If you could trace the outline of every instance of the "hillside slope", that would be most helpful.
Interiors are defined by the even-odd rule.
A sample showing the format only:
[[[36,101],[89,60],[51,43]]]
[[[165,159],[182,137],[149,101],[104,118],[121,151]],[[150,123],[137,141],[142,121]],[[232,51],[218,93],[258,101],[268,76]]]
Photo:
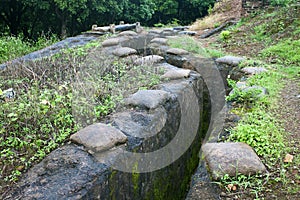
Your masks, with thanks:
[[[214,29],[229,20],[236,19],[238,24],[227,28],[205,39],[198,39],[205,47],[220,51],[226,54],[245,57],[247,59],[238,67],[264,67],[270,71],[264,74],[256,75],[246,80],[248,85],[258,85],[269,89],[269,95],[263,100],[249,103],[245,96],[242,103],[237,103],[234,107],[234,114],[238,114],[243,119],[230,131],[233,136],[226,140],[242,141],[248,143],[257,152],[268,169],[269,174],[265,176],[245,177],[238,175],[232,178],[224,177],[219,183],[223,190],[222,199],[300,199],[300,86],[300,3],[286,6],[264,8],[246,17],[240,17],[239,9],[231,9],[233,5],[237,5],[238,1],[225,0],[217,4],[210,15],[205,18],[194,23],[192,29],[198,31],[199,36],[209,29]],[[270,153],[261,153],[259,147],[266,151],[270,148]],[[229,8],[218,13],[217,8]],[[273,157],[274,151],[279,157]],[[272,135],[271,139],[262,139],[270,137]],[[277,142],[279,148],[275,148]]]

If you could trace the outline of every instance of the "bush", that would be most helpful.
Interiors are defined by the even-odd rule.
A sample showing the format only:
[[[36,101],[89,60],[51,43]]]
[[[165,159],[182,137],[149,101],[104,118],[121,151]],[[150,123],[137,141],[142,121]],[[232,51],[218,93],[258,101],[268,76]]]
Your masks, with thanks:
[[[55,35],[52,36],[48,38],[44,36],[41,36],[38,40],[34,42],[34,41],[25,40],[25,39],[21,37],[17,37],[7,36],[0,37],[0,63],[2,63],[16,58],[27,54],[32,52],[50,45],[59,40],[58,39]]]

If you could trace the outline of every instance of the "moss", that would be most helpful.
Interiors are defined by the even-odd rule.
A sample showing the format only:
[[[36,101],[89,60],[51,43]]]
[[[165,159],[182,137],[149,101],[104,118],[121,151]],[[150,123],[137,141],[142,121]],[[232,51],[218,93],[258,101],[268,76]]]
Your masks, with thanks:
[[[109,178],[109,182],[110,194],[110,199],[112,200],[116,200],[116,196],[114,195],[116,194],[115,187],[113,184],[117,182],[115,180],[117,172],[117,171],[112,170],[111,174]]]
[[[138,172],[137,174],[138,166],[138,162],[136,162],[135,165],[132,170],[132,181],[134,193],[134,197],[136,198],[138,197],[139,183],[140,174]]]

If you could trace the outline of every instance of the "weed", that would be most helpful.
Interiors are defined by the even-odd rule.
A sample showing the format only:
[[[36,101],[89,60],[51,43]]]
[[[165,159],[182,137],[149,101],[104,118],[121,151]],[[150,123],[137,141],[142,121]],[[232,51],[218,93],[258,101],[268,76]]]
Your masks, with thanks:
[[[231,32],[227,30],[223,31],[220,33],[220,39],[225,42],[229,42],[228,41],[231,37]]]

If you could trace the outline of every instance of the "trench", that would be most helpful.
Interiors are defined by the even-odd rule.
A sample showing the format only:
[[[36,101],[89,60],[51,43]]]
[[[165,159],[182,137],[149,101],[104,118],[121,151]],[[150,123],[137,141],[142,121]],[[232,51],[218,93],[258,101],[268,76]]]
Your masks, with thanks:
[[[225,103],[223,99],[225,94],[224,85],[228,72],[222,74],[212,59],[208,58],[200,58],[190,54],[175,54],[166,52],[170,49],[166,44],[154,44],[150,42],[155,38],[165,38],[179,35],[176,31],[167,30],[159,33],[150,32],[133,36],[126,36],[126,40],[120,40],[119,46],[131,48],[137,50],[139,56],[159,55],[163,57],[165,61],[162,65],[191,70],[189,77],[181,77],[160,85],[156,89],[169,95],[155,106],[150,108],[145,108],[139,105],[129,106],[126,112],[117,113],[109,123],[115,128],[123,132],[127,137],[127,143],[119,145],[106,151],[90,154],[83,145],[73,143],[65,145],[54,151],[38,164],[28,171],[19,183],[17,188],[8,195],[6,199],[26,198],[49,199],[218,199],[218,191],[216,186],[212,185],[204,162],[201,157],[201,145],[206,142],[216,140],[217,134],[222,128],[223,120],[222,111]],[[98,36],[88,35],[82,35],[75,37],[69,38],[44,49],[15,60],[13,62],[24,62],[52,55],[63,49],[83,45],[98,38]],[[131,132],[136,131],[142,134],[144,130],[156,132],[155,136],[144,138],[132,136]],[[115,46],[106,47],[105,55],[111,54]],[[163,121],[164,123],[159,130],[155,129],[155,125]],[[151,156],[142,155],[150,152],[161,152]],[[133,158],[129,151],[141,155]],[[5,68],[6,64],[2,64],[0,68]]]

